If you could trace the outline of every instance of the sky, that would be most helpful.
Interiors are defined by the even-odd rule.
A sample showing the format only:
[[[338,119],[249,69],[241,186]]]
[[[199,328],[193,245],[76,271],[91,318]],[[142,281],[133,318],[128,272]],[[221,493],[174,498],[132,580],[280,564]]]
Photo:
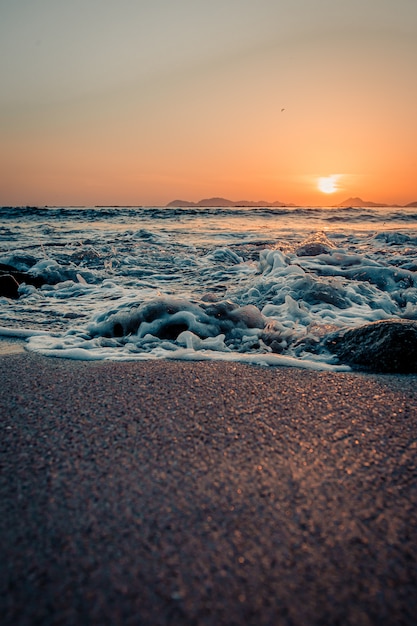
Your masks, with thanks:
[[[417,200],[417,0],[165,0],[0,0],[0,205],[164,205],[175,199],[192,200],[216,196],[234,200],[277,201],[313,206],[336,204],[354,195],[374,202],[406,204]]]

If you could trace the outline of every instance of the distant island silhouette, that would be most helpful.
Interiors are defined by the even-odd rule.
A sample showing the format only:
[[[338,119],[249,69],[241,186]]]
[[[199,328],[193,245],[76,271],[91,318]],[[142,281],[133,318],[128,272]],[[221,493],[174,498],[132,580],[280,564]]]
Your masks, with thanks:
[[[269,202],[261,200],[259,201],[253,201],[243,200],[235,201],[219,197],[213,197],[200,200],[196,202],[178,199],[169,202],[165,207],[253,207],[293,207],[300,206],[293,203],[280,202],[282,201]],[[397,204],[391,205],[367,201],[359,197],[350,197],[342,202],[332,206],[337,208],[358,207],[377,207],[402,206]],[[417,202],[411,202],[402,208],[417,207]]]
[[[377,203],[369,201],[365,201],[359,197],[351,197],[336,205],[335,206],[343,208],[344,207],[386,207],[390,205],[381,203]]]
[[[296,205],[279,201],[272,202],[272,203],[261,200],[262,201],[250,201],[244,200],[234,201],[218,197],[212,197],[214,198],[203,199],[197,202],[192,202],[178,199],[173,201],[166,205],[168,207],[270,207],[292,207]]]

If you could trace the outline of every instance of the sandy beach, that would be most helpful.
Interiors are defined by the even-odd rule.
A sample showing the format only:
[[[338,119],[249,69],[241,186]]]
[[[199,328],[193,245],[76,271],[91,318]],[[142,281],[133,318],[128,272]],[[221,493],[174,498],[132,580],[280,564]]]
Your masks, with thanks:
[[[288,368],[266,368],[223,363],[149,362],[86,362],[44,358],[19,350],[20,344],[4,343],[0,360],[1,392],[1,561],[2,579],[0,620],[3,625],[42,624],[238,625],[412,625],[417,614],[417,376],[381,376],[352,373],[327,373]]]

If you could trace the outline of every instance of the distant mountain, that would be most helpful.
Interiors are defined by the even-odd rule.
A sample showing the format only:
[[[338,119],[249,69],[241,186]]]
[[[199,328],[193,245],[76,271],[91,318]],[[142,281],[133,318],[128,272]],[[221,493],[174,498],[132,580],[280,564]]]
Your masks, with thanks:
[[[166,207],[292,207],[297,206],[292,203],[285,203],[280,201],[268,202],[263,200],[257,201],[240,200],[236,201],[218,197],[202,199],[197,202],[193,202],[177,199],[166,205]],[[401,205],[389,205],[382,203],[378,203],[366,201],[359,197],[349,197],[349,198],[334,206],[338,208],[357,207],[378,207],[399,206]],[[417,201],[404,205],[407,207],[417,207]]]
[[[214,197],[213,198],[203,199],[196,203],[184,200],[175,200],[166,205],[168,207],[237,207],[241,206],[246,207],[275,207],[296,206],[294,205],[276,201],[272,203],[265,201],[249,201],[245,200],[233,201],[224,198]]]
[[[173,201],[166,205],[166,207],[193,207],[197,206],[196,203],[178,199]]]
[[[359,197],[351,197],[336,206],[339,207],[382,207],[389,206],[385,204],[372,202],[363,200]]]

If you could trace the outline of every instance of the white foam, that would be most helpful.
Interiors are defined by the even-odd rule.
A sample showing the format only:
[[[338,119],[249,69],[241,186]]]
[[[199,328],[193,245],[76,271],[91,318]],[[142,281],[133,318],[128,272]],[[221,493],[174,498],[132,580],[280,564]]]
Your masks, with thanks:
[[[31,350],[45,356],[81,360],[107,360],[128,361],[165,359],[170,360],[199,361],[218,361],[237,362],[255,365],[272,366],[295,367],[319,371],[351,371],[348,366],[327,362],[319,357],[313,358],[298,358],[269,353],[259,354],[248,354],[228,350],[222,343],[220,352],[218,343],[221,342],[221,338],[216,338],[212,341],[202,341],[197,347],[194,338],[190,342],[189,337],[182,337],[187,347],[179,347],[174,350],[167,350],[160,345],[148,352],[140,352],[136,353],[125,349],[120,350],[107,348],[97,344],[83,344],[83,347],[67,345],[61,342],[47,341],[40,341],[38,336],[30,338],[28,346]],[[206,347],[215,344],[215,350]]]

